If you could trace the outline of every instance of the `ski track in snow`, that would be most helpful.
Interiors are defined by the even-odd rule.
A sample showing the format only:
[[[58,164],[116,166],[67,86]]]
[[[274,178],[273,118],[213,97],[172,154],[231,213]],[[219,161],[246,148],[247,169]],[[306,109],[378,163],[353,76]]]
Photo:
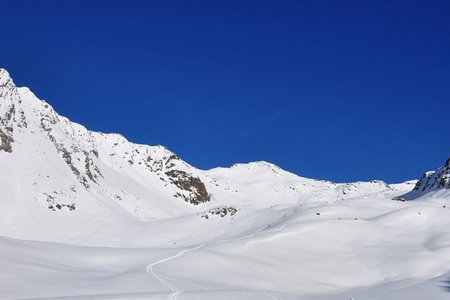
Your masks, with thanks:
[[[146,268],[147,273],[151,275],[159,281],[170,290],[173,292],[168,296],[168,299],[173,300],[177,299],[179,295],[184,292],[179,289],[173,284],[169,283],[169,281],[179,282],[204,290],[210,290],[203,286],[189,282],[177,279],[172,278],[166,275],[162,275],[157,273],[154,269],[155,266],[169,261],[180,257],[189,252],[197,250],[208,244],[204,243],[194,247],[186,249],[180,251],[176,254],[159,260],[155,262],[148,264]],[[225,239],[215,243],[220,243],[229,242],[248,239],[257,236],[257,235],[265,232],[262,231],[258,233],[251,234],[247,236],[230,239]],[[258,291],[257,293],[275,300],[281,300],[281,298],[270,294],[266,292]],[[275,227],[270,230],[272,232],[277,232],[282,230],[286,225],[283,224],[277,228]],[[245,249],[251,243],[256,243],[256,241],[250,241],[245,244]],[[277,224],[288,217],[289,216],[284,216]],[[296,212],[297,208],[293,211]],[[264,242],[264,240],[258,242]]]
[[[175,281],[182,282],[188,284],[192,286],[198,287],[206,290],[207,289],[198,285],[183,281],[170,278],[170,277],[158,274],[154,269],[155,266],[171,260],[183,256],[185,253],[199,249],[206,244],[200,244],[198,246],[182,250],[176,254],[162,259],[147,265],[147,272],[159,281],[164,285],[173,292],[167,297],[170,299],[176,299],[182,292],[174,284],[170,284],[168,281]]]
[[[180,257],[189,252],[197,250],[205,246],[208,243],[203,243],[194,247],[182,250],[176,254],[162,259],[147,265],[147,273],[151,275],[173,292],[168,296],[168,299],[173,300],[177,299],[179,295],[184,292],[179,289],[174,284],[168,283],[171,281],[183,283],[204,290],[208,290],[208,288],[193,283],[172,278],[166,275],[162,275],[157,273],[154,269],[155,266],[169,261]],[[299,209],[300,205],[298,204],[296,208],[288,215],[282,217],[273,225],[276,225],[268,230],[264,229],[260,232],[251,234],[242,237],[220,240],[215,243],[222,243],[235,241],[248,239],[256,236],[267,231],[273,232],[277,232],[282,230],[286,225],[282,223],[279,227],[275,227],[283,221],[288,219],[296,213]],[[268,297],[271,299],[280,300],[281,298],[270,294],[266,292],[258,291],[257,293],[264,296]],[[250,241],[245,244],[245,249],[250,244],[257,241]],[[263,242],[263,240],[259,242]]]

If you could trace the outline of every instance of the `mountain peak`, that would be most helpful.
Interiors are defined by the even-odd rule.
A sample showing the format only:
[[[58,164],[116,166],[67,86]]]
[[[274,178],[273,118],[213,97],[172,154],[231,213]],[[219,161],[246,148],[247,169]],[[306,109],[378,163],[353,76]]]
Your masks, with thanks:
[[[10,89],[15,87],[15,86],[12,79],[10,75],[6,69],[0,68],[0,89],[6,88]]]
[[[0,68],[0,80],[2,80],[4,78],[10,78],[10,76],[7,70],[3,68]]]
[[[402,198],[409,200],[421,197],[422,196],[431,192],[436,193],[442,193],[447,194],[450,189],[450,158],[446,161],[445,165],[439,168],[434,171],[425,172],[415,185],[414,189],[401,197]]]

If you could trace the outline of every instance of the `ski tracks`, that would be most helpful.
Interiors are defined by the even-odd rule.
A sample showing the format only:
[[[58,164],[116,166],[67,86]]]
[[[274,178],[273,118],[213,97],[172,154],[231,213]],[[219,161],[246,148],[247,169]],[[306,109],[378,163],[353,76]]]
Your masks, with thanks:
[[[200,244],[200,245],[180,251],[176,254],[162,259],[154,262],[147,265],[147,273],[151,275],[159,281],[170,290],[173,292],[169,295],[169,299],[176,300],[178,296],[182,293],[175,285],[170,283],[170,281],[175,281],[180,282],[199,288],[207,290],[206,288],[198,285],[176,279],[170,278],[170,277],[158,274],[153,268],[158,265],[171,260],[182,256],[186,253],[197,250],[204,246],[206,244]]]

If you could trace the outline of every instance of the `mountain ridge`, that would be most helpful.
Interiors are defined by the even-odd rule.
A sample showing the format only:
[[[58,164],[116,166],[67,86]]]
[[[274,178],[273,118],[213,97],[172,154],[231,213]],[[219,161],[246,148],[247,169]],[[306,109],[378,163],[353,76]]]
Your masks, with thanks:
[[[3,202],[9,207],[9,211],[0,212],[0,234],[19,238],[91,244],[99,228],[110,228],[102,241],[95,241],[94,244],[103,245],[115,244],[127,239],[125,231],[121,226],[131,223],[134,228],[146,227],[146,222],[175,218],[195,218],[216,212],[229,222],[240,217],[247,210],[333,202],[371,194],[397,196],[411,189],[413,182],[389,185],[382,181],[341,183],[305,178],[286,171],[273,164],[264,161],[235,164],[228,168],[219,167],[208,170],[200,170],[183,161],[174,153],[162,146],[151,146],[132,143],[120,134],[95,132],[58,114],[51,105],[37,98],[29,88],[17,88],[6,70],[0,68],[0,163],[10,179],[0,184],[5,192]],[[53,230],[64,222],[64,230]],[[72,230],[77,226],[85,230]],[[222,212],[234,212],[226,215]]]

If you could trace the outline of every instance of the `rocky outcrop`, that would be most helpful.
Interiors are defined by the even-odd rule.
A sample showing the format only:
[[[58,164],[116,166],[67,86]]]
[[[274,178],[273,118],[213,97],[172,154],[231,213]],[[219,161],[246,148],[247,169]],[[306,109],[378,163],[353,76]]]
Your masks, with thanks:
[[[233,207],[217,207],[219,208],[212,209],[202,214],[201,217],[205,219],[209,219],[210,216],[218,216],[223,218],[224,217],[229,216],[231,217],[237,214],[238,211],[239,210]]]
[[[204,183],[197,177],[191,175],[184,171],[178,170],[170,170],[165,173],[173,184],[183,191],[189,192],[187,193],[178,193],[173,196],[180,197],[185,200],[185,201],[195,205],[210,201],[211,197],[206,188]]]
[[[12,137],[12,128],[8,127],[7,127],[5,133],[1,128],[0,131],[0,151],[8,152],[11,153],[12,151],[12,144],[14,141],[14,139]]]
[[[412,191],[401,196],[395,198],[394,200],[410,200],[418,198],[428,193],[433,192],[446,191],[444,190],[450,191],[450,157],[443,166],[434,171],[425,172],[422,176],[417,182],[415,186]]]
[[[435,171],[431,171],[424,173],[421,179],[417,183],[413,190],[422,192],[444,188],[450,189],[450,157],[444,166],[440,168]]]
[[[8,152],[11,153],[13,149],[12,144],[13,146],[14,139],[13,135],[15,128],[26,128],[27,126],[24,113],[20,106],[21,100],[16,87],[6,70],[0,68],[0,151]]]

